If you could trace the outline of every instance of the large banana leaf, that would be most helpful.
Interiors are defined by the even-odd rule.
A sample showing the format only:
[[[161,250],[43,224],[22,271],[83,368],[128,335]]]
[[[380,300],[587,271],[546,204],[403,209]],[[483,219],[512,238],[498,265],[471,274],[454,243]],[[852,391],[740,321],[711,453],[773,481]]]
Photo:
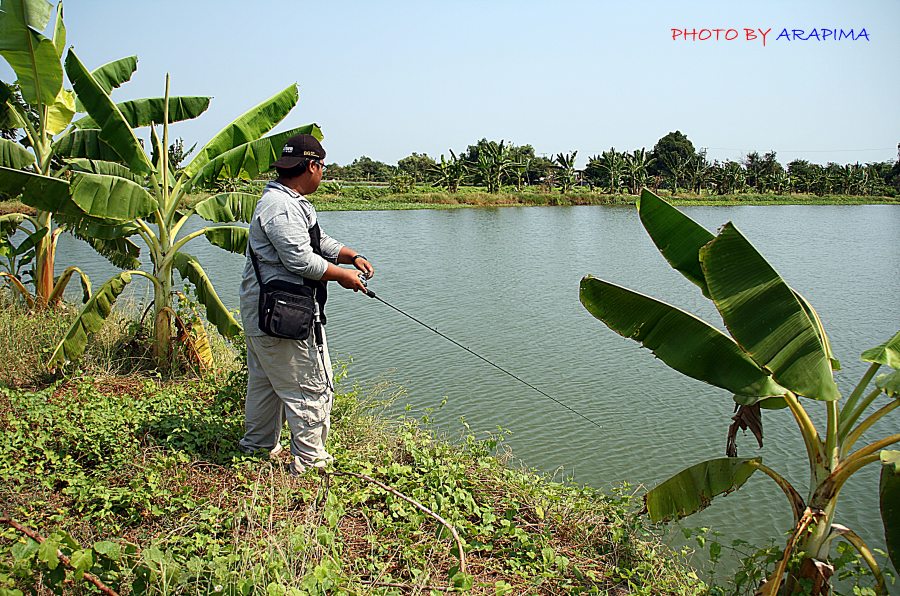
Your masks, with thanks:
[[[684,311],[652,298],[587,275],[581,282],[580,299],[587,310],[614,331],[625,337],[638,341],[669,366],[686,375],[743,396],[762,397],[782,395],[786,392],[754,363],[733,340],[705,322]]]
[[[238,221],[249,223],[259,199],[259,195],[239,192],[228,192],[215,195],[198,203],[195,207],[195,212],[206,220],[218,223],[226,223]]]
[[[107,94],[111,93],[113,89],[116,89],[129,80],[136,70],[138,60],[137,56],[130,56],[112,61],[101,66],[91,72],[93,78]]]
[[[95,80],[106,93],[110,94],[113,89],[117,88],[129,80],[137,67],[137,56],[128,56],[105,64],[91,72]],[[86,110],[80,100],[76,98],[76,108],[77,112],[85,112]]]
[[[56,135],[63,131],[70,124],[75,113],[75,95],[70,91],[65,89],[61,89],[55,101],[49,108],[47,113],[46,130],[50,135]]]
[[[164,117],[165,98],[160,97],[156,98],[145,98],[117,103],[116,106],[132,128],[147,126],[151,124],[162,124]],[[173,123],[195,118],[205,112],[209,105],[211,98],[198,96],[169,97],[168,123]],[[73,126],[80,129],[89,129],[100,128],[95,120],[89,115],[74,122]]]
[[[63,80],[62,69],[53,41],[47,38],[40,33],[49,23],[51,5],[45,0],[5,0],[0,11],[0,54],[5,58],[16,74],[23,98],[28,103],[34,105],[40,104],[48,106],[53,104],[62,87]]]
[[[188,279],[196,288],[198,299],[206,308],[207,319],[214,324],[222,335],[228,338],[233,338],[241,332],[241,326],[234,317],[223,304],[217,294],[213,285],[195,257],[185,253],[176,253],[173,259],[173,263],[183,278]]]
[[[831,363],[811,320],[794,294],[777,273],[733,225],[728,222],[715,239],[701,249],[700,257],[710,294],[732,336],[760,367],[769,372],[779,384],[805,397],[828,401],[841,397],[832,375]]]
[[[15,169],[22,169],[35,163],[34,155],[19,143],[6,139],[0,138],[0,166]]]
[[[158,201],[141,186],[126,179],[114,176],[73,172],[71,186],[72,201],[90,216],[122,222],[129,222],[146,216],[158,208]]]
[[[73,231],[73,234],[86,242],[96,252],[105,258],[113,265],[122,269],[138,269],[143,265],[139,259],[140,247],[136,244],[127,238],[123,237],[108,239],[103,239],[91,236],[79,235]]]
[[[869,349],[862,353],[861,360],[868,362],[883,364],[895,369],[900,369],[900,331],[889,340],[873,348]]]
[[[889,451],[885,450],[880,453],[882,465],[880,480],[880,508],[885,534],[885,540],[890,558],[895,569],[900,572],[900,451]]]
[[[211,139],[204,147],[200,149],[194,158],[185,169],[186,176],[193,177],[205,165],[211,160],[223,153],[238,146],[258,139],[269,131],[283,119],[297,103],[299,95],[296,85],[292,84],[277,94],[246,112],[224,128]]]
[[[78,237],[87,236],[107,240],[132,236],[138,232],[139,226],[135,223],[92,217],[83,214],[74,216],[64,214],[54,213],[54,219],[61,225]]]
[[[271,164],[279,158],[285,141],[296,134],[310,134],[321,140],[322,136],[321,129],[315,124],[309,124],[294,129],[241,145],[223,153],[207,163],[193,176],[188,185],[196,187],[206,182],[223,178],[236,178],[241,177],[251,180],[270,168]]]
[[[82,213],[78,206],[71,201],[69,195],[69,183],[60,179],[8,168],[0,167],[0,191],[11,196],[21,195],[21,201],[39,210],[54,212],[60,212],[75,215]]]
[[[642,224],[661,253],[671,266],[700,288],[705,297],[709,297],[706,280],[700,263],[699,254],[700,248],[715,238],[714,235],[675,208],[645,188],[637,202],[637,208]]]
[[[68,329],[64,338],[54,351],[48,363],[48,367],[52,369],[78,358],[83,354],[87,343],[88,335],[98,330],[109,315],[116,300],[126,286],[131,280],[131,272],[125,271],[110,279],[92,296],[76,319]]]
[[[101,131],[97,129],[85,129],[83,130],[72,130],[60,137],[53,145],[53,151],[57,156],[71,158],[80,158],[113,162],[118,162],[122,160],[118,153],[101,138]]]
[[[106,92],[85,68],[74,52],[70,50],[67,55],[65,63],[67,73],[79,98],[83,103],[91,117],[100,124],[100,139],[107,143],[135,173],[146,174],[152,172],[152,167],[147,156],[128,123]]]
[[[876,378],[876,387],[882,390],[888,397],[895,398],[900,398],[900,370],[894,370],[893,372],[881,375]]]
[[[729,493],[740,488],[757,469],[755,465],[761,462],[761,458],[717,458],[694,465],[680,472],[649,491],[644,498],[650,518],[655,522],[666,521],[683,518],[706,508],[715,496]]]
[[[57,3],[56,10],[56,17],[54,25],[54,31],[52,39],[58,57],[61,62],[65,50],[66,40],[66,30],[63,19],[63,2],[61,0]]]
[[[121,164],[114,162],[99,160],[94,160],[83,158],[69,158],[66,163],[74,170],[81,172],[113,176],[127,179],[139,185],[142,181],[142,177],[134,175],[129,168]]]
[[[248,228],[237,226],[218,226],[206,228],[204,233],[210,243],[224,249],[237,254],[245,254],[248,241],[249,233]]]

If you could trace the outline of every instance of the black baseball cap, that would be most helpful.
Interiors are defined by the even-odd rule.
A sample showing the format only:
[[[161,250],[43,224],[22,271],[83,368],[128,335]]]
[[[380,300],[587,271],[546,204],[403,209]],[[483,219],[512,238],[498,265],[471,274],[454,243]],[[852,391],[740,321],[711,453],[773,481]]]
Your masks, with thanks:
[[[298,134],[288,139],[283,146],[280,158],[271,165],[278,168],[287,169],[295,167],[305,160],[323,160],[326,154],[320,143],[314,136],[307,134]]]

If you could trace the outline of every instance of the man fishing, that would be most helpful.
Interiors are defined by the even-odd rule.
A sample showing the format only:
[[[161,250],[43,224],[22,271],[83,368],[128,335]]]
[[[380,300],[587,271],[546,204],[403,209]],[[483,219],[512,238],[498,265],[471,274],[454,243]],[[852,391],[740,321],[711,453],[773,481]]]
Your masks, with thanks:
[[[247,453],[265,449],[275,456],[283,450],[279,440],[285,418],[291,431],[291,473],[297,475],[312,467],[321,468],[334,458],[326,450],[334,392],[331,366],[324,330],[327,281],[335,281],[344,288],[365,292],[365,280],[374,274],[374,267],[364,256],[326,235],[319,227],[315,208],[306,197],[316,191],[323,177],[325,152],[315,136],[300,134],[288,139],[278,160],[273,163],[278,178],[267,184],[255,209],[250,224],[247,257],[240,289],[240,309],[247,345],[248,381],[245,409],[245,433],[238,446]],[[315,317],[307,337],[288,339],[277,333],[273,337],[270,316],[290,300],[264,303],[271,286],[295,289],[297,294],[311,296]],[[355,269],[340,267],[341,264],[353,265]]]

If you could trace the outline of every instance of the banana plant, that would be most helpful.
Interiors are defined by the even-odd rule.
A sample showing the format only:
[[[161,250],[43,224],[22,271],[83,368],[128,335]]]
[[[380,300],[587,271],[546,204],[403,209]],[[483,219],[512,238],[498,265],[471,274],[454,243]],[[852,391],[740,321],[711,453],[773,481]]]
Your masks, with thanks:
[[[12,140],[0,139],[0,165],[8,168],[21,169],[28,168],[47,176],[51,175],[52,161],[51,138],[67,126],[75,111],[74,95],[63,87],[61,59],[65,44],[65,29],[62,17],[62,2],[56,6],[56,18],[51,40],[40,33],[48,27],[52,13],[52,5],[44,0],[4,0],[0,6],[0,53],[16,73],[18,90],[5,83],[0,84],[0,117],[8,127],[23,130],[31,152]],[[38,304],[47,305],[54,288],[54,259],[58,230],[53,229],[50,211],[40,210],[30,220],[36,228],[31,236],[41,232],[33,247],[34,255],[33,278]],[[21,291],[26,291],[19,276],[6,277]],[[0,184],[0,191],[13,196],[17,194]],[[22,103],[13,100],[13,93],[21,93]]]
[[[0,138],[0,192],[17,197],[23,190],[22,178],[15,173],[24,171],[44,177],[64,179],[68,174],[60,159],[67,144],[71,145],[76,127],[72,123],[74,117],[85,110],[72,91],[64,88],[62,58],[66,43],[62,1],[56,5],[52,39],[39,33],[48,27],[54,8],[47,0],[2,0],[0,7],[0,52],[17,76],[16,86],[0,83],[0,121],[3,127],[20,131],[24,138],[21,143]],[[90,287],[89,279],[76,267],[69,267],[58,278],[54,278],[56,247],[62,229],[54,224],[59,222],[52,203],[42,196],[43,186],[34,183],[21,197],[22,201],[36,209],[36,214],[27,217],[29,238],[38,238],[29,249],[30,253],[17,255],[32,263],[33,297],[26,288],[21,275],[11,274],[4,277],[32,304],[43,306],[59,304],[65,286],[76,272],[80,276],[83,287]],[[128,81],[136,68],[137,58],[132,56],[111,62],[95,70],[93,75],[108,92]],[[193,109],[199,109],[204,100],[208,106],[208,98],[190,98]],[[96,246],[104,241],[86,238]]]
[[[49,365],[52,369],[81,356],[91,333],[98,328],[109,313],[115,301],[135,275],[148,279],[154,288],[154,353],[159,367],[166,368],[173,334],[173,273],[175,269],[195,287],[198,299],[205,307],[208,320],[227,338],[241,332],[237,321],[220,300],[211,281],[197,259],[183,250],[188,242],[203,235],[212,243],[233,252],[244,253],[247,240],[247,228],[231,225],[208,226],[184,235],[183,227],[195,212],[216,223],[248,222],[258,197],[242,193],[221,193],[187,207],[186,195],[221,177],[255,177],[277,158],[286,139],[300,132],[322,137],[319,127],[313,124],[263,137],[289,113],[299,99],[296,85],[291,85],[234,120],[208,141],[176,176],[168,162],[169,128],[173,116],[184,117],[183,107],[169,97],[169,76],[162,101],[135,102],[129,108],[113,102],[103,84],[88,71],[71,49],[65,60],[66,72],[89,117],[72,136],[85,137],[66,148],[66,155],[83,155],[69,160],[74,167],[70,180],[60,180],[19,172],[15,175],[25,194],[40,195],[79,236],[94,239],[107,254],[131,266],[105,283],[88,302],[50,358]],[[162,110],[159,122],[150,122],[151,154],[146,153],[131,127],[143,124],[145,116],[154,112],[156,103]],[[150,267],[146,271],[137,258],[139,246],[135,241],[141,241],[149,252]]]
[[[555,166],[558,173],[556,179],[556,183],[559,187],[562,194],[567,193],[574,185],[576,180],[575,159],[577,155],[577,150],[566,154],[558,153],[555,158]]]
[[[452,149],[450,150],[451,160],[446,160],[443,154],[441,154],[440,162],[431,167],[431,172],[435,177],[434,186],[445,188],[451,193],[456,193],[459,189],[460,184],[464,180],[468,173],[468,167],[465,160],[459,159]]]
[[[480,174],[487,187],[488,193],[499,193],[503,178],[507,173],[514,166],[514,162],[511,158],[509,148],[505,145],[505,141],[501,140],[499,143],[492,141],[479,146],[478,161],[477,166]]]
[[[871,365],[843,404],[833,373],[839,366],[816,311],[798,292],[793,291],[732,223],[727,223],[716,236],[646,189],[638,201],[639,219],[666,260],[715,304],[729,334],[669,304],[588,275],[581,280],[580,300],[589,312],[619,334],[638,341],[674,370],[732,393],[737,408],[729,444],[738,426],[761,430],[761,410],[786,410],[795,422],[803,440],[809,471],[808,491],[805,495],[788,479],[763,463],[761,457],[738,458],[732,443],[728,457],[712,459],[687,468],[646,493],[646,508],[653,521],[680,519],[706,507],[714,497],[737,490],[758,470],[774,481],[785,495],[795,520],[780,562],[760,588],[760,594],[797,593],[802,579],[826,594],[833,569],[828,561],[834,541],[843,539],[857,549],[873,572],[880,593],[886,593],[885,578],[870,549],[856,533],[835,521],[840,491],[854,474],[865,466],[881,464],[880,496],[882,517],[889,556],[895,569],[900,569],[900,452],[887,449],[900,441],[898,432],[867,443],[863,435],[900,405],[900,332],[882,344],[862,353],[861,359]],[[807,410],[813,406],[825,408],[825,428],[818,428]],[[798,554],[800,564],[791,566],[792,556]],[[891,372],[876,376],[883,366]]]
[[[24,267],[31,264],[37,253],[36,247],[47,233],[47,229],[40,226],[35,217],[20,213],[13,213],[0,216],[0,258],[5,262],[0,262],[0,276],[20,297],[28,308],[33,308],[40,298],[28,290],[24,282],[25,272]],[[81,281],[84,297],[83,301],[87,302],[91,296],[91,285],[88,276],[76,266],[70,266],[57,279],[50,294],[46,299],[46,305],[57,306],[62,300],[63,291],[72,277],[77,274]],[[13,242],[12,236],[19,231],[26,235],[18,244]],[[28,272],[33,274],[33,269]]]

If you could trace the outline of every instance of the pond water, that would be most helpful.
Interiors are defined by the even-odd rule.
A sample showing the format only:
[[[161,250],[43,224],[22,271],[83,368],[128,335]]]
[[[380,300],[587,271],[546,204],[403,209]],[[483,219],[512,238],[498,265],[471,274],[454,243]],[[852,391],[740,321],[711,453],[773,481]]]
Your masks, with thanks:
[[[694,286],[668,267],[640,225],[634,207],[575,207],[319,213],[324,231],[368,255],[378,271],[370,286],[385,300],[434,327],[597,422],[599,429],[375,300],[334,287],[330,293],[328,332],[334,357],[352,358],[350,380],[370,386],[384,379],[406,388],[395,410],[409,404],[416,416],[433,407],[436,424],[452,436],[462,432],[461,417],[479,434],[505,428],[515,456],[529,466],[599,488],[627,483],[651,486],[692,463],[723,455],[733,404],[728,393],[674,373],[636,343],[618,336],[587,313],[578,300],[579,280],[588,273],[656,297],[690,311],[721,328],[717,313]],[[732,220],[794,288],[804,295],[818,311],[843,367],[837,379],[845,397],[866,368],[859,360],[859,353],[887,339],[900,328],[900,208],[893,206],[736,206],[683,208],[686,213],[712,231]],[[760,542],[775,537],[791,523],[784,495],[760,473],[743,488],[685,522],[685,526],[710,526],[727,536]],[[807,474],[803,447],[788,411],[764,412],[765,447],[759,451],[751,435],[739,438],[739,455],[757,456],[805,489]],[[883,546],[877,499],[877,468],[870,466],[843,491],[837,520],[857,530],[872,545]],[[191,242],[187,251],[200,257],[227,306],[235,308],[243,258],[211,246],[202,238]],[[58,262],[83,264],[97,286],[115,270],[77,239],[62,237]],[[900,411],[895,411],[869,434],[880,437],[900,429]],[[136,279],[136,299],[148,301],[151,295],[145,280]],[[822,425],[824,409],[812,403],[813,418]]]

